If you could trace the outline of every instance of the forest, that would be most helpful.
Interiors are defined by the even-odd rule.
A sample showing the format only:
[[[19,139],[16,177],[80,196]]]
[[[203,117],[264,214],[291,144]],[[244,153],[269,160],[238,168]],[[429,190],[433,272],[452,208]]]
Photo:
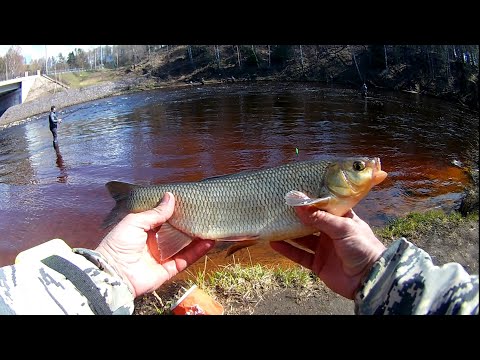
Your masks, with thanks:
[[[288,45],[258,45],[111,45],[99,46],[87,51],[79,48],[69,53],[34,60],[27,64],[19,46],[13,45],[0,60],[0,80],[10,79],[39,71],[47,75],[66,71],[114,69],[124,69],[128,72],[141,68],[144,75],[156,77],[160,81],[184,79],[195,81],[217,79],[221,81],[236,79],[294,81],[315,81],[359,87],[364,83],[371,89],[387,89],[408,91],[431,95],[459,102],[473,109],[478,109],[478,99],[479,45]]]

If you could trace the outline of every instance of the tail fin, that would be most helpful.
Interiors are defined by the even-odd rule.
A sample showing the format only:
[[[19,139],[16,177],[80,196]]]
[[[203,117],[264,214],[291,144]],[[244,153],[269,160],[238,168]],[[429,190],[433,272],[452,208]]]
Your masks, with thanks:
[[[123,182],[115,181],[110,181],[105,185],[111,195],[116,202],[114,207],[103,221],[102,226],[103,228],[107,228],[118,223],[120,220],[130,212],[127,206],[127,200],[131,191],[135,186],[135,185]]]

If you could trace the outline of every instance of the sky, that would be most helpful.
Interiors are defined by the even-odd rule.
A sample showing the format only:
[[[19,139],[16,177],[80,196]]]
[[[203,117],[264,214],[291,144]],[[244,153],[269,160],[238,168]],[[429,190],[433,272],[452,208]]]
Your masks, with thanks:
[[[74,51],[75,48],[80,48],[86,51],[99,45],[46,45],[47,51],[47,56],[50,57],[52,56],[57,57],[61,53],[66,58],[70,52]],[[45,45],[19,45],[22,49],[22,54],[26,59],[27,65],[32,60],[36,59],[45,58]],[[12,45],[0,45],[0,56],[5,56],[8,50]]]

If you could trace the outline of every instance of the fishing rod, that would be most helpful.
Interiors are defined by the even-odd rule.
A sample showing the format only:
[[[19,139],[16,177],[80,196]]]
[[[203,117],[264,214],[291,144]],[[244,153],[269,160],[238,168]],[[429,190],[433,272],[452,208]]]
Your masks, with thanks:
[[[80,110],[82,110],[86,108],[87,107],[80,107],[75,110],[69,112],[64,115],[63,118],[67,117],[79,111]],[[64,112],[65,114],[65,111]]]

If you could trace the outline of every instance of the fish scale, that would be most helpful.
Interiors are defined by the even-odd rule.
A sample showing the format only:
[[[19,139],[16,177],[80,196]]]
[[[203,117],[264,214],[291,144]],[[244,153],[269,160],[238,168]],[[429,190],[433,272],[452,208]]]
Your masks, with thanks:
[[[328,163],[324,161],[313,161],[315,162],[290,164],[272,169],[261,170],[255,173],[242,173],[207,179],[194,183],[183,183],[159,185],[135,188],[131,193],[131,211],[135,212],[147,210],[157,205],[167,190],[174,194],[176,203],[174,214],[169,220],[170,224],[192,236],[206,238],[221,238],[233,236],[240,234],[260,234],[262,239],[273,238],[275,233],[284,232],[291,228],[304,227],[299,221],[293,208],[285,204],[285,194],[291,190],[298,190],[316,197],[319,187],[318,174],[323,172]]]

